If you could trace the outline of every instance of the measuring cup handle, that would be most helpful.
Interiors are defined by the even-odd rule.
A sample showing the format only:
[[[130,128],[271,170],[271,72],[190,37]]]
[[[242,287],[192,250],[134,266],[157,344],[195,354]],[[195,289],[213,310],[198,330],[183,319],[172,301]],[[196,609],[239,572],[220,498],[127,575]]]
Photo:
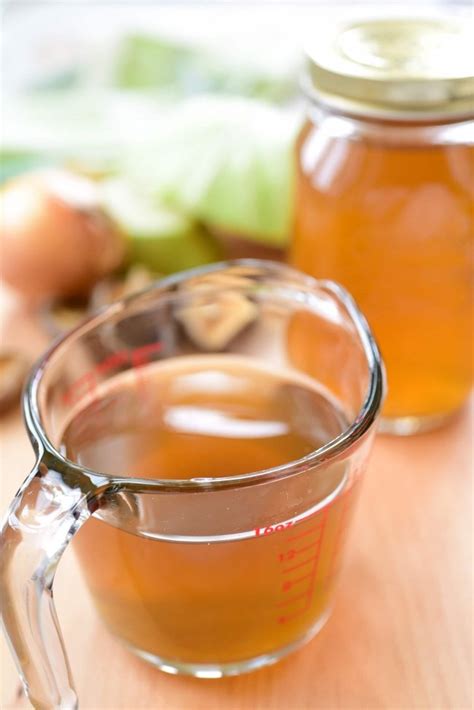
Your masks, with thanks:
[[[72,537],[95,509],[100,491],[95,482],[81,471],[69,477],[47,465],[44,459],[38,462],[18,492],[8,511],[0,532],[0,607],[2,622],[24,685],[25,691],[34,707],[43,710],[54,708],[70,709],[77,708],[77,698],[53,602],[52,584],[59,560]]]

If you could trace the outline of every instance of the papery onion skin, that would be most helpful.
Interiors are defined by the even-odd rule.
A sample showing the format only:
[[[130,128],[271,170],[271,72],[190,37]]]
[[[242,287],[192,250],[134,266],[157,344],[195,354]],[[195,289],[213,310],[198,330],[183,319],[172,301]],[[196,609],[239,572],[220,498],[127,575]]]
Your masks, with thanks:
[[[125,258],[125,240],[116,227],[100,207],[96,197],[96,185],[88,178],[63,170],[46,170],[25,175],[12,181],[5,186],[0,196],[0,275],[5,282],[29,299],[38,300],[54,297],[68,296],[85,292],[101,278],[117,269]]]

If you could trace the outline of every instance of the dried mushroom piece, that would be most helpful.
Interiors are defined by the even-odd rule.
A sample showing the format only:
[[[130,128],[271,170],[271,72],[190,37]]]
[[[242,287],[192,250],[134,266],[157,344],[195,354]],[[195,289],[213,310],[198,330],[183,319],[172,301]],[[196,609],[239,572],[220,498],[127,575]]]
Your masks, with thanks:
[[[86,299],[65,299],[47,303],[39,312],[39,319],[48,334],[52,337],[57,337],[64,334],[69,330],[78,325],[88,314],[88,303]]]
[[[257,306],[244,295],[236,291],[213,292],[209,293],[204,288],[202,293],[197,293],[191,302],[179,309],[176,316],[183,326],[188,336],[196,346],[205,351],[219,351],[224,349],[244,328],[257,318],[258,312]]]
[[[11,352],[2,352],[0,355],[0,414],[3,414],[13,407],[19,404],[24,381],[29,369],[29,364],[23,356],[17,353]]]
[[[122,278],[118,278],[110,279],[99,282],[92,292],[90,307],[93,309],[109,304],[141,290],[152,284],[159,276],[154,274],[145,267],[140,265],[133,265]]]
[[[253,276],[255,276],[255,269],[245,266],[234,266],[223,272],[212,272],[196,276],[187,280],[184,284],[181,285],[180,290],[211,289],[222,288],[226,287],[230,289],[249,289],[254,283]]]
[[[84,319],[98,308],[105,306],[143,289],[152,284],[157,277],[144,267],[138,265],[130,268],[124,276],[105,279],[98,283],[87,298],[63,299],[47,303],[40,311],[40,319],[48,333],[53,337],[63,334],[80,323]]]

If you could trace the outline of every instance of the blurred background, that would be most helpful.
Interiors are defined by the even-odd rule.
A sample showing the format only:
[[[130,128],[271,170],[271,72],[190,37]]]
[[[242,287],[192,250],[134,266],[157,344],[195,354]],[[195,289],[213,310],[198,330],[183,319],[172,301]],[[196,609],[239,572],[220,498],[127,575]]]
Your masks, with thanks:
[[[34,169],[59,166],[93,179],[100,188],[96,200],[126,237],[127,261],[141,264],[154,273],[165,273],[223,257],[249,255],[279,257],[289,239],[292,209],[292,149],[304,112],[299,83],[303,46],[313,40],[327,21],[376,16],[472,15],[470,2],[340,2],[195,3],[85,2],[28,2],[14,0],[3,3],[2,87],[3,91],[1,181]],[[37,295],[67,296],[68,287],[49,288],[33,273]],[[30,280],[31,269],[6,279],[31,294],[19,281]],[[118,254],[96,272],[98,277],[121,261]],[[16,259],[6,251],[3,258]]]
[[[132,255],[158,271],[168,271],[219,256],[215,243],[191,234],[198,224],[226,241],[228,235],[271,247],[284,248],[288,237],[291,206],[290,149],[303,112],[298,83],[303,48],[326,21],[382,15],[470,14],[470,2],[357,3],[323,2],[209,3],[52,2],[3,2],[2,86],[4,98],[2,117],[2,180],[39,166],[67,166],[104,181],[103,205],[131,238]],[[191,253],[179,252],[172,237],[188,246]],[[224,243],[224,249],[242,251],[242,245]],[[168,237],[170,245],[156,244],[158,237]],[[146,246],[133,238],[147,236]]]
[[[294,199],[294,146],[306,109],[300,85],[304,46],[314,46],[327,24],[355,18],[390,17],[472,17],[472,3],[447,1],[377,2],[205,2],[53,2],[13,0],[2,3],[2,93],[0,167],[3,206],[1,253],[2,296],[34,310],[49,337],[62,332],[95,307],[141,287],[158,276],[219,259],[248,256],[284,259],[292,230]],[[3,339],[15,341],[15,333],[8,328]]]

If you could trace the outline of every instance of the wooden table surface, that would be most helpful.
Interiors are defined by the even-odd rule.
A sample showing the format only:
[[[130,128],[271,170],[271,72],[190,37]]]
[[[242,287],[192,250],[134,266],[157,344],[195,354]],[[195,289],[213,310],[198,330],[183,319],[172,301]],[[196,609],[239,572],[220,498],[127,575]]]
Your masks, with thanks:
[[[472,407],[468,408],[448,426],[437,432],[406,439],[377,438],[355,520],[333,615],[321,633],[304,648],[275,666],[238,678],[203,680],[165,675],[136,658],[107,633],[96,616],[72,551],[68,549],[58,571],[55,586],[58,610],[83,710],[150,708],[158,710],[291,710],[365,708],[413,709],[472,708],[472,577]],[[34,461],[18,409],[0,420],[1,504],[2,513]],[[21,313],[10,302],[3,310],[3,346],[17,344],[32,355],[44,347],[44,338],[26,313]],[[1,709],[28,707],[3,638],[1,650]]]

